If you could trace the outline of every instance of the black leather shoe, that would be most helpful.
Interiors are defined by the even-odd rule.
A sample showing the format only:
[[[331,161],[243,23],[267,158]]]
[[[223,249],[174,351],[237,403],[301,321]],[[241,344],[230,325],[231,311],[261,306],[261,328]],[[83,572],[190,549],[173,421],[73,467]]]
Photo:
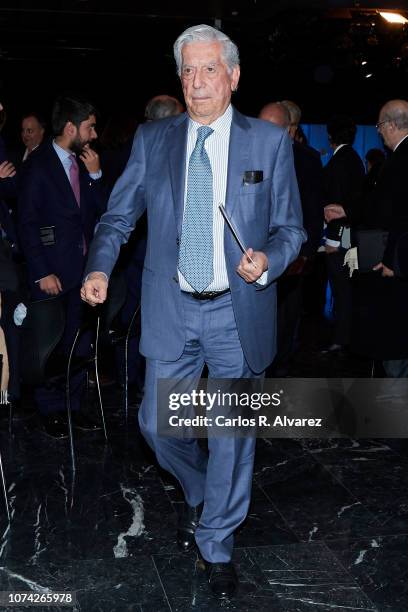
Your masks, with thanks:
[[[101,429],[101,425],[92,420],[92,419],[82,412],[78,411],[72,411],[71,416],[72,424],[74,428],[85,431],[96,431]]]
[[[196,546],[194,535],[197,528],[203,507],[203,502],[199,506],[193,507],[190,506],[186,503],[184,503],[184,508],[178,524],[177,533],[177,544],[179,549],[184,552],[188,552]]]
[[[205,561],[208,583],[213,594],[217,599],[222,600],[230,599],[235,593],[238,587],[239,581],[234,567],[232,563],[210,563]]]
[[[42,419],[44,432],[49,436],[55,439],[63,439],[68,437],[68,433],[66,421],[64,415],[59,413],[56,413],[48,415],[43,415]]]

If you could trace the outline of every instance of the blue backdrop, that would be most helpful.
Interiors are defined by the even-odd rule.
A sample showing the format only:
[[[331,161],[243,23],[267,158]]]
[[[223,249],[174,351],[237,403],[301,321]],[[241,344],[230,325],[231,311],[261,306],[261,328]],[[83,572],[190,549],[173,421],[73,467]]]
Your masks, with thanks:
[[[302,128],[310,146],[316,149],[320,152],[323,165],[327,163],[331,156],[333,151],[330,146],[325,125],[317,124],[302,124]],[[358,125],[356,137],[353,146],[364,162],[366,152],[372,148],[379,148],[383,149],[383,144],[375,126]]]
[[[319,124],[302,124],[302,128],[307,139],[309,145],[320,152],[323,165],[326,165],[332,155],[333,150],[330,146],[325,125]],[[377,131],[375,126],[358,125],[357,132],[353,146],[365,163],[365,155],[370,148],[378,148],[383,149],[383,142]],[[326,300],[324,310],[324,316],[330,320],[333,316],[333,304],[330,284],[328,281],[326,289]]]

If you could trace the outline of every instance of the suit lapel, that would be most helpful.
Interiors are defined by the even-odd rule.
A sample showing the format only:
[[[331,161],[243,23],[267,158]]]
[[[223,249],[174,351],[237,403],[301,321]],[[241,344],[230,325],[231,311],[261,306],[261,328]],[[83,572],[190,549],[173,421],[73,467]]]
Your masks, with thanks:
[[[64,201],[71,203],[75,209],[78,209],[78,205],[70,183],[63,166],[54,148],[51,143],[49,153],[50,175],[52,179],[58,186],[64,196]]]
[[[251,159],[252,145],[253,140],[249,123],[244,116],[234,109],[231,127],[229,147],[227,185],[225,206],[227,211],[232,214],[237,201],[237,195],[243,180],[244,172],[253,169],[248,161]]]
[[[170,166],[170,175],[173,198],[174,209],[178,234],[180,236],[181,232],[184,204],[185,176],[185,160],[187,140],[188,123],[187,114],[178,117],[173,127],[168,130],[168,155]]]

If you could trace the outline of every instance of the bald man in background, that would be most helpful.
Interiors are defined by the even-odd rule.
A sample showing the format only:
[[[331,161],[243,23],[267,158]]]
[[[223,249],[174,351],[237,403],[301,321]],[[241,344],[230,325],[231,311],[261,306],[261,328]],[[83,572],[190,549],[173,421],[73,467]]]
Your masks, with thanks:
[[[145,110],[145,117],[147,121],[152,121],[164,118],[178,115],[184,112],[184,108],[180,101],[176,98],[168,95],[157,95],[150,99],[147,104]]]
[[[295,137],[301,115],[300,109],[294,102],[288,101],[269,103],[263,107],[259,115],[260,119],[271,122],[287,130],[292,140],[295,170],[298,183],[303,214],[303,223],[308,235],[307,241],[302,245],[299,256],[288,268],[278,281],[278,351],[269,373],[275,376],[286,376],[289,372],[290,362],[295,349],[296,337],[302,309],[302,291],[305,272],[311,266],[306,267],[306,262],[310,262],[314,257],[321,241],[323,230],[323,187],[322,166],[319,153],[315,150],[296,141]]]
[[[275,124],[288,130],[290,134],[289,126],[290,128],[290,116],[289,112],[281,102],[271,102],[264,106],[261,110],[259,114],[259,119],[271,122]]]

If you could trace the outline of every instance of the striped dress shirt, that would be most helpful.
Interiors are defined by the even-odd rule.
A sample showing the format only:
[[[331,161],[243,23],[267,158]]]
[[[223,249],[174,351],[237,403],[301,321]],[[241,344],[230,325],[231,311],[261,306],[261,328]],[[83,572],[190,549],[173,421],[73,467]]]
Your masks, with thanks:
[[[220,203],[225,204],[227,184],[228,156],[230,133],[232,118],[232,108],[230,104],[224,114],[208,126],[213,129],[213,133],[208,136],[205,142],[205,148],[211,165],[213,178],[213,241],[214,249],[213,268],[214,274],[213,281],[205,291],[222,291],[229,287],[224,251],[224,221],[218,207]],[[201,124],[190,119],[188,127],[184,199],[184,210],[186,204],[188,169],[189,160],[197,139],[197,131]],[[179,270],[178,273],[181,291],[193,292],[194,290],[185,279]]]

